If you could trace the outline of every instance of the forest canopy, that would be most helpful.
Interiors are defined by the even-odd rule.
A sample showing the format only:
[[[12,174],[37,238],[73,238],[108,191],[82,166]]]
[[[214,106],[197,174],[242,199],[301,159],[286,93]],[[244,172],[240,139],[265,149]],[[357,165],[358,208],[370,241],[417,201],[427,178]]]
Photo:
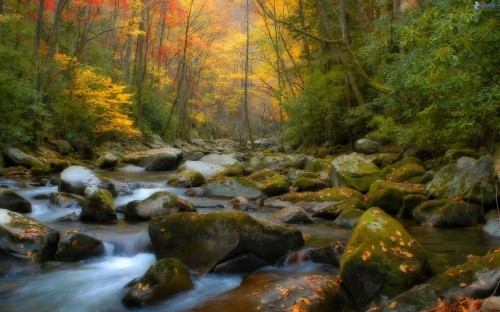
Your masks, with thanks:
[[[256,137],[270,137],[285,144],[297,146],[352,144],[356,138],[370,137],[383,143],[444,149],[453,146],[490,146],[498,142],[500,120],[500,33],[498,25],[500,8],[474,8],[472,1],[380,0],[364,1],[328,0],[95,0],[0,0],[0,143],[37,145],[50,138],[63,138],[74,144],[89,144],[117,138],[158,135],[166,140],[229,137],[246,141],[251,133]]]

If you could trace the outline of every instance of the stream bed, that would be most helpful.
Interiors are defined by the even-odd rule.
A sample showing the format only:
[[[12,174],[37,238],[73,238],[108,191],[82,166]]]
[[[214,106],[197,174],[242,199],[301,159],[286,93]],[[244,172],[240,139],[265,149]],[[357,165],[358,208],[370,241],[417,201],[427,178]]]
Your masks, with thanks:
[[[31,202],[34,210],[29,216],[60,231],[73,230],[96,237],[105,243],[106,256],[78,262],[48,261],[39,267],[28,270],[17,270],[0,277],[0,311],[25,312],[73,311],[92,312],[130,311],[120,302],[125,290],[124,286],[133,279],[142,275],[155,261],[147,231],[147,222],[128,223],[121,217],[115,225],[102,225],[62,222],[54,222],[58,218],[71,213],[79,214],[80,208],[57,208],[49,204],[49,199],[33,199],[38,195],[48,195],[53,192],[57,192],[57,186],[31,187],[27,180],[0,180],[0,185],[6,185]],[[500,240],[490,238],[478,228],[445,229],[424,227],[411,222],[402,222],[409,233],[422,244],[426,251],[432,268],[437,273],[442,272],[449,267],[465,262],[468,254],[485,255],[489,250],[500,247]],[[199,274],[192,272],[194,289],[180,294],[153,306],[133,309],[139,311],[193,311],[204,303],[225,292],[237,287],[243,279],[243,275]],[[118,178],[122,181],[133,184],[133,194],[115,198],[116,207],[134,200],[141,200],[158,191],[167,190],[177,194],[193,203],[200,213],[232,209],[226,206],[227,199],[195,198],[184,196],[185,190],[170,187],[164,182],[168,173],[128,172],[104,172],[109,178]],[[306,248],[322,247],[336,241],[348,241],[351,231],[333,226],[331,221],[317,219],[315,224],[295,226],[310,237],[306,242]],[[266,267],[266,271],[292,275],[305,271],[322,270],[319,266],[312,263],[301,263],[295,266],[283,267]],[[271,221],[276,209],[265,208],[251,214],[255,217]],[[236,305],[235,307],[225,307],[227,311],[243,310]]]

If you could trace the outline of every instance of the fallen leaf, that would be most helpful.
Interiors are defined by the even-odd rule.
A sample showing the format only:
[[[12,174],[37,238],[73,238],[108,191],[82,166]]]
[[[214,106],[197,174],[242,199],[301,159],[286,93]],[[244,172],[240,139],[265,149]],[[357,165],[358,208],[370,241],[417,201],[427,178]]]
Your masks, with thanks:
[[[379,245],[382,247],[385,245],[381,240]]]
[[[27,257],[31,257],[32,256],[32,252],[31,251],[27,251],[26,253]]]
[[[462,288],[466,287],[467,285],[465,283],[461,283],[458,285]]]
[[[375,209],[373,211],[374,214],[378,214],[381,212],[379,210]]]
[[[401,237],[401,232],[400,231],[396,231],[396,234]]]
[[[374,250],[375,250],[375,246],[373,245],[371,245],[371,249]]]
[[[397,303],[398,302],[394,301],[389,304],[389,308],[394,309],[397,307]]]
[[[400,268],[401,271],[406,273],[408,268],[409,267],[405,264],[401,264],[399,268]]]
[[[406,253],[406,257],[410,258],[414,257],[412,256],[414,255],[408,252]]]
[[[401,246],[405,246],[405,242],[401,240],[399,243]]]
[[[389,239],[393,242],[395,242],[397,240],[394,236],[390,236]]]
[[[383,246],[381,248],[383,252],[387,252],[387,248]]]
[[[361,257],[363,261],[366,261],[371,255],[372,254],[368,251],[365,251],[362,255]]]

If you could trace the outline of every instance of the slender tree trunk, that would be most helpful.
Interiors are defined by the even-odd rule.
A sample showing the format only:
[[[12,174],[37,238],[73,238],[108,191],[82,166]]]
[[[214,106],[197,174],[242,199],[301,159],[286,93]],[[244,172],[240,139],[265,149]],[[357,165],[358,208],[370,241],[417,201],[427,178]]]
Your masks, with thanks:
[[[38,115],[38,106],[40,106],[42,102],[42,85],[40,77],[41,67],[40,43],[43,24],[43,20],[44,8],[45,0],[40,0],[38,5],[37,12],[37,17],[35,29],[34,46],[34,63],[33,84],[35,91],[34,107],[33,116],[33,131],[35,144],[40,144],[43,140],[42,135],[43,131],[41,129],[43,122],[41,116]]]
[[[244,119],[247,130],[248,135],[251,145],[252,150],[255,151],[255,146],[253,138],[250,124],[248,104],[248,86],[249,80],[248,82],[249,66],[249,57],[250,35],[250,28],[249,26],[250,22],[249,20],[250,14],[249,0],[246,0],[246,36],[245,59],[245,65],[244,96],[243,101]]]

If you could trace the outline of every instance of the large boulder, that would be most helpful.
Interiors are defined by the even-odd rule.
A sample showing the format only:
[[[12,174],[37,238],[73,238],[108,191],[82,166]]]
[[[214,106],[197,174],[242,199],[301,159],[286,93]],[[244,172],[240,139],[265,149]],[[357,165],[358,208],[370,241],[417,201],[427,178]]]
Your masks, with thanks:
[[[152,219],[149,224],[149,233],[155,254],[158,259],[174,257],[179,259],[191,268],[202,272],[206,272],[214,269],[233,259],[244,257],[256,259],[261,259],[260,263],[274,264],[276,260],[292,250],[302,247],[304,243],[302,233],[298,230],[258,220],[242,212],[218,212],[206,214],[186,213],[179,213]],[[258,269],[254,267],[250,270]]]
[[[371,154],[380,153],[384,150],[381,144],[375,141],[368,139],[363,139],[365,138],[361,139],[358,139],[355,143],[355,149],[358,153],[367,154]]]
[[[179,165],[182,160],[183,156],[183,152],[176,148],[161,148],[157,149],[152,149],[145,151],[141,152],[137,152],[128,154],[122,158],[122,162],[139,166],[145,167],[147,171],[164,171],[175,170]]]
[[[365,156],[353,152],[352,154],[339,156],[332,161],[332,184],[335,186],[348,186],[362,192],[368,191],[371,184],[375,181],[381,178],[382,175],[379,168],[368,160]]]
[[[388,181],[378,180],[371,185],[366,197],[368,208],[373,206],[378,207],[390,214],[396,214],[402,206],[404,196],[412,194],[425,194],[425,190],[422,184],[404,183],[399,183]]]
[[[206,185],[205,190],[205,196],[228,198],[232,198],[240,196],[249,199],[255,199],[262,198],[263,194],[257,185],[252,181],[242,177],[222,177],[211,181]]]
[[[20,213],[28,213],[32,212],[32,207],[30,202],[18,194],[14,191],[8,188],[0,188],[0,207],[8,210]]]
[[[189,268],[177,259],[169,258],[165,258],[152,265],[142,277],[133,281],[127,285],[128,290],[122,300],[124,304],[131,307],[154,303],[183,291],[189,290],[193,288],[193,284],[190,275]]]
[[[144,220],[148,220],[154,217],[167,215],[178,212],[196,212],[196,210],[192,204],[188,201],[183,199],[176,195],[166,191],[160,191],[141,201],[132,201],[125,206],[124,212],[126,219]]]
[[[382,312],[417,312],[431,310],[429,309],[433,308],[439,298],[436,291],[432,285],[428,284],[421,284],[416,286],[389,300],[384,304]]]
[[[418,164],[412,163],[407,163],[399,166],[386,175],[386,179],[390,181],[397,182],[404,182],[409,181],[420,182],[422,178],[426,173],[425,168]]]
[[[249,165],[255,170],[268,169],[274,171],[280,172],[288,168],[304,169],[307,162],[307,156],[303,155],[296,155],[274,154],[260,153],[256,153],[249,159]]]
[[[294,181],[293,186],[300,192],[307,192],[311,191],[311,192],[319,190],[330,187],[325,182],[320,179],[301,176],[302,177],[299,177]]]
[[[118,156],[117,156],[111,152],[106,152],[96,161],[96,166],[101,169],[114,169],[118,164],[119,160]]]
[[[29,169],[34,168],[44,168],[50,171],[50,167],[47,163],[29,155],[16,148],[8,147],[3,152],[3,158],[5,162],[5,167],[12,166],[21,166],[25,167]]]
[[[416,207],[413,211],[413,217],[417,222],[432,226],[441,227],[464,227],[477,225],[483,221],[483,210],[480,205],[463,201],[459,201],[451,199],[439,199],[425,202]]]
[[[195,312],[214,311],[230,311],[229,307],[236,307],[240,311],[261,311],[266,312],[289,311],[299,311],[303,312],[316,311],[351,311],[352,305],[352,298],[348,292],[342,285],[335,274],[321,272],[310,272],[302,273],[298,272],[292,275],[285,275],[273,273],[259,272],[246,277],[239,286],[212,299],[190,310]]]
[[[4,209],[0,209],[0,259],[10,259],[15,258],[21,263],[42,262],[52,258],[57,248],[57,244],[59,239],[59,232],[29,217]],[[1,273],[3,268],[0,268]]]
[[[271,197],[280,195],[288,192],[291,184],[290,180],[284,175],[276,174],[266,179],[258,184],[263,193],[267,196]]]
[[[313,212],[313,216],[316,217],[333,220],[339,217],[344,211],[354,209],[366,210],[366,204],[361,199],[357,198],[347,198],[349,199],[342,200],[338,202],[334,202],[328,205],[321,206],[315,207]]]
[[[480,204],[489,205],[493,205],[496,200],[495,178],[492,159],[490,155],[484,156],[477,160],[467,157],[462,157],[454,164],[447,165],[437,172],[432,181],[427,185],[426,190],[430,196],[440,198],[451,198],[457,196],[467,200],[473,201]]]
[[[57,251],[54,257],[59,260],[65,260],[76,261],[104,255],[105,254],[105,250],[103,242],[92,237],[81,233],[77,233],[65,231],[60,236],[60,238]]]
[[[212,164],[207,163],[202,161],[193,161],[189,160],[191,161],[186,161],[181,167],[181,169],[188,170],[194,170],[202,174],[205,178],[209,178],[217,174],[224,172],[226,169],[226,167],[220,165]]]
[[[116,196],[116,189],[114,185],[107,179],[98,175],[87,168],[80,166],[71,166],[64,170],[61,174],[60,192],[64,192],[84,196],[86,187],[90,185],[94,185],[100,188],[109,190],[113,196]]]
[[[206,180],[203,174],[195,170],[190,169],[186,169],[176,174],[173,178],[169,180],[169,184],[176,187],[198,187],[206,183]]]
[[[117,221],[117,217],[113,198],[111,194],[108,190],[101,189],[94,185],[89,185],[85,190],[85,201],[84,206],[80,215],[81,222],[87,222],[110,223]]]
[[[58,152],[62,155],[64,156],[70,154],[73,150],[73,148],[69,142],[65,140],[52,140],[48,142],[55,148],[55,150]]]
[[[282,201],[295,203],[302,202],[324,202],[333,201],[337,202],[352,198],[356,198],[362,200],[363,196],[360,192],[348,187],[336,187],[332,188],[329,188],[314,192],[291,193],[285,194],[268,200],[278,200]]]
[[[342,281],[351,294],[355,294],[356,303],[361,306],[380,296],[394,296],[410,288],[423,278],[429,269],[425,253],[420,244],[394,219],[378,208],[372,207],[361,216],[356,225],[342,257],[340,267]]]
[[[236,156],[233,152],[232,154],[210,154],[203,156],[200,160],[200,161],[211,164],[220,166],[224,166],[240,164],[240,163],[236,158]]]

